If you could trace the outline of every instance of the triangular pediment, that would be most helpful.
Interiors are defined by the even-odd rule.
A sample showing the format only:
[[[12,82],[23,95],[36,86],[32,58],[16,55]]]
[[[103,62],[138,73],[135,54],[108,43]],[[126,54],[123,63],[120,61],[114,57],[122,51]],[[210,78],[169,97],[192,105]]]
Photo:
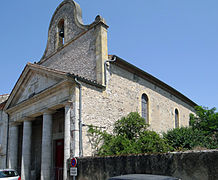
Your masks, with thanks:
[[[63,79],[56,78],[58,77],[49,76],[48,74],[31,71],[30,71],[27,78],[26,82],[23,83],[20,87],[17,93],[16,97],[14,97],[14,100],[12,104],[16,105],[30,98],[46,89],[47,89],[60,82]]]
[[[35,65],[28,63],[17,82],[10,96],[6,105],[7,109],[17,105],[31,98],[36,95],[37,95],[63,81],[66,77],[64,73],[59,73],[58,71],[52,70],[42,67],[38,65]]]

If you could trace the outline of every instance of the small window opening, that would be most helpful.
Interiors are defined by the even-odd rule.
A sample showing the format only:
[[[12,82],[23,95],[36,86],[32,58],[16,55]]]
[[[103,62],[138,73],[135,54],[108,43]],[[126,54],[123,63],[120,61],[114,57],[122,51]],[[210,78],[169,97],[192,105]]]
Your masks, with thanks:
[[[65,32],[64,31],[64,20],[63,19],[59,21],[58,26],[58,47],[60,47],[64,45]]]
[[[178,128],[179,126],[179,114],[178,109],[175,109],[175,128]]]
[[[141,114],[142,118],[144,118],[146,123],[148,123],[148,98],[146,94],[142,94],[141,101]]]

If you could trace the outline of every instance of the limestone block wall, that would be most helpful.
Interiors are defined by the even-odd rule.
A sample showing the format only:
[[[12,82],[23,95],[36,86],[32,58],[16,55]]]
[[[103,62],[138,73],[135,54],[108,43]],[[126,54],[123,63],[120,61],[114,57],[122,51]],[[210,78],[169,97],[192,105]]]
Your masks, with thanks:
[[[111,91],[112,96],[116,96],[112,99],[118,99],[119,102],[121,97],[124,104],[125,102],[124,108],[130,108],[130,105],[133,106],[136,111],[140,113],[141,111],[141,97],[144,92],[148,97],[148,106],[149,115],[148,120],[150,125],[150,129],[159,132],[174,128],[175,126],[175,109],[177,108],[179,112],[179,126],[187,126],[189,121],[189,114],[194,112],[193,106],[192,107],[168,92],[153,84],[125,70],[114,65],[111,65],[111,75],[108,84],[108,91]],[[120,98],[114,98],[118,96]]]
[[[137,112],[141,113],[141,97],[144,92],[147,95],[149,100],[148,106],[149,112],[149,129],[153,130],[159,133],[166,131],[175,127],[175,108],[177,108],[179,112],[179,126],[188,126],[189,122],[189,114],[193,113],[194,109],[190,106],[184,102],[173,95],[164,90],[141,78],[115,65],[110,65],[110,73],[108,73],[108,79],[107,86],[105,90],[99,89],[95,87],[84,84],[82,92],[83,101],[82,119],[84,124],[89,125],[102,126],[110,132],[112,129],[114,122],[124,116],[131,112]],[[86,125],[83,129],[83,139],[84,155],[91,155],[92,151],[87,134],[87,129]]]
[[[5,95],[0,95],[0,104],[1,104],[0,107],[0,169],[3,168],[5,168],[6,162],[6,152],[7,136],[7,122],[8,118],[6,113],[3,110],[4,105],[2,104],[1,103],[3,103],[8,99],[9,95],[10,94],[3,94]]]
[[[6,155],[7,139],[7,129],[8,131],[7,125],[8,121],[8,117],[6,113],[4,111],[0,110],[0,169],[3,168],[5,168],[6,164]]]
[[[183,180],[218,180],[218,150],[209,150],[207,151],[183,152],[177,152],[162,154],[148,154],[136,155],[124,156],[102,157],[91,157],[79,158],[77,167],[78,169],[78,173],[77,180],[107,180],[107,178],[120,175],[127,174],[146,174],[165,175],[170,176],[177,177]]]

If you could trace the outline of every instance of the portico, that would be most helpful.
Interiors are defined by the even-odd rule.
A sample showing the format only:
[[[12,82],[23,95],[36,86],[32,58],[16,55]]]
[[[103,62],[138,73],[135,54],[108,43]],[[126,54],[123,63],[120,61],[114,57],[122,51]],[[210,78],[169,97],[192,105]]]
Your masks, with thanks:
[[[6,110],[9,115],[9,120],[10,124],[9,129],[9,142],[8,165],[11,168],[17,169],[21,174],[22,179],[25,180],[35,179],[48,180],[60,178],[66,180],[68,176],[67,167],[67,162],[73,152],[75,154],[79,150],[73,149],[71,153],[71,145],[76,149],[75,142],[78,142],[77,138],[78,130],[74,130],[77,126],[78,120],[76,113],[77,103],[77,87],[73,79],[69,78],[66,74],[45,68],[35,68],[38,66],[33,64],[28,64],[25,68],[14,89],[6,105]],[[18,142],[22,142],[20,148]]]

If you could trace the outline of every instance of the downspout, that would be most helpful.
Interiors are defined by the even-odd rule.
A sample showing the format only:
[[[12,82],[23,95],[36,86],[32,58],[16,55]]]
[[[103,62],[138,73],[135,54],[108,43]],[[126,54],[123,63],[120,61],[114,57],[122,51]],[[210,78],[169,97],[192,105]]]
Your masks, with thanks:
[[[82,157],[83,155],[83,150],[82,135],[82,85],[75,76],[75,82],[78,84],[79,88],[79,157]]]
[[[116,60],[116,56],[112,56],[114,57],[110,60],[106,60],[104,63],[104,69],[105,81],[104,85],[106,86],[107,82],[107,70],[106,72],[107,66],[107,62],[115,62]]]

